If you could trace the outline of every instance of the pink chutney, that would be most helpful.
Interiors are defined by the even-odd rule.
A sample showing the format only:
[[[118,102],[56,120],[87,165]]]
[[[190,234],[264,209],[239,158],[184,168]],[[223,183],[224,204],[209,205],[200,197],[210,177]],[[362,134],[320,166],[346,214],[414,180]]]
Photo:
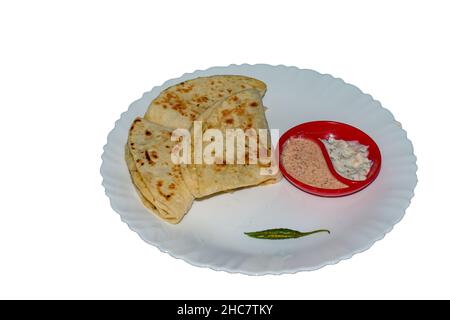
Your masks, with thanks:
[[[285,169],[292,177],[301,182],[309,185],[315,187],[327,189],[338,189],[347,188],[348,186],[336,179],[330,171],[321,149],[318,144],[311,140],[299,137],[293,137],[286,141],[284,145],[281,157],[282,162]]]

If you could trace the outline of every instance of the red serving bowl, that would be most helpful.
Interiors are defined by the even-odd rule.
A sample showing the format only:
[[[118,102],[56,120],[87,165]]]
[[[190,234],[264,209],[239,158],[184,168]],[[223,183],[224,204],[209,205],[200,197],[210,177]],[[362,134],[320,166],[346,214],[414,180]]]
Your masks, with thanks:
[[[378,175],[381,168],[382,159],[380,151],[374,140],[362,131],[350,125],[333,121],[314,121],[301,124],[290,129],[281,136],[278,147],[279,157],[279,167],[285,178],[298,188],[309,193],[320,196],[331,197],[336,197],[350,195],[363,189],[375,180]],[[348,186],[347,188],[335,189],[327,189],[314,187],[299,181],[290,175],[285,169],[283,165],[281,156],[285,142],[292,137],[302,137],[316,142],[320,147],[330,171],[335,178]],[[361,144],[368,146],[368,158],[372,161],[372,165],[365,181],[355,181],[347,179],[338,174],[334,168],[325,146],[319,139],[328,139],[331,134],[335,139],[339,140],[356,141]]]

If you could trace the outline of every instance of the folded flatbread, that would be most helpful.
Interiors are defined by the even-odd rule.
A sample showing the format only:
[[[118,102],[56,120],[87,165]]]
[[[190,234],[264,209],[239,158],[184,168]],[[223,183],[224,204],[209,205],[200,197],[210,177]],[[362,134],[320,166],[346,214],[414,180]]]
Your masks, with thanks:
[[[182,165],[182,170],[183,178],[191,193],[197,198],[204,197],[216,193],[266,183],[273,183],[279,181],[280,177],[277,169],[273,175],[263,174],[261,169],[271,166],[266,163],[249,164],[249,150],[247,140],[246,144],[245,159],[245,164],[237,164],[237,138],[233,145],[235,157],[234,164],[225,163],[211,164],[194,164]],[[254,128],[259,139],[259,129],[268,129],[265,112],[259,91],[254,89],[248,89],[232,95],[220,102],[202,114],[197,120],[202,122],[202,129],[203,133],[208,129],[216,129],[220,130],[225,141],[226,129],[242,129],[243,131]],[[266,147],[269,156],[271,149],[270,136],[268,133]],[[226,143],[224,140],[224,147],[225,151],[222,155],[223,161],[226,162]],[[203,142],[204,149],[211,142]],[[191,136],[194,137],[194,127],[191,130]],[[192,141],[192,151],[194,148],[195,141]]]
[[[144,205],[163,219],[171,223],[178,223],[183,217],[192,205],[193,198],[182,178],[180,166],[174,164],[171,160],[171,151],[177,142],[171,141],[171,135],[172,129],[166,128],[141,118],[137,118],[130,127],[127,146],[125,152],[125,158],[134,184],[138,191],[139,195],[143,201]]]
[[[268,128],[261,99],[266,90],[266,85],[259,80],[243,76],[223,75],[198,78],[180,83],[165,90],[152,102],[143,119],[138,117],[131,126],[125,152],[125,159],[135,188],[144,205],[158,216],[170,223],[178,223],[190,208],[195,197],[202,197],[219,192],[255,185],[276,182],[280,176],[276,175],[260,175],[261,164],[231,165],[227,164],[199,165],[176,165],[171,160],[172,149],[179,142],[171,141],[171,130],[178,128],[190,129],[195,120],[203,120],[203,129],[216,128],[223,131],[227,128]]]
[[[211,107],[218,101],[240,91],[251,88],[257,89],[262,97],[266,90],[266,85],[262,81],[249,77],[237,75],[217,75],[219,76],[201,77],[180,83],[166,89],[156,98],[152,101],[144,118],[158,124],[171,128],[184,128],[189,129],[193,121],[197,119],[202,113]]]

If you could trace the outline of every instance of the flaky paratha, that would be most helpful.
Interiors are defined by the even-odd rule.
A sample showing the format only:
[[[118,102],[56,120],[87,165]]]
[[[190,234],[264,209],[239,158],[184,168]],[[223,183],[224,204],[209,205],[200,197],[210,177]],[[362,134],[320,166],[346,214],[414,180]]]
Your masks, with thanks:
[[[171,141],[171,129],[156,124],[141,118],[137,118],[131,126],[127,145],[129,153],[126,157],[128,166],[134,183],[139,191],[141,197],[145,199],[144,204],[166,221],[173,223],[178,223],[189,209],[193,201],[193,197],[187,188],[182,178],[180,167],[171,161],[171,153],[172,149],[176,143]]]
[[[183,178],[192,194],[197,198],[204,197],[216,193],[266,183],[272,183],[278,181],[280,177],[277,169],[273,175],[262,174],[261,169],[267,168],[267,164],[249,164],[248,153],[247,149],[246,154],[245,164],[204,164],[190,164],[182,166],[182,170]],[[226,137],[226,130],[239,128],[245,131],[247,129],[254,129],[258,133],[260,129],[268,129],[265,113],[260,94],[256,89],[249,89],[237,93],[220,102],[199,117],[198,120],[202,122],[202,129],[203,133],[208,129],[217,129],[221,131],[224,138]],[[267,144],[268,153],[270,153],[270,140]],[[203,142],[204,149],[209,142]],[[194,133],[194,127],[191,130],[191,137]],[[194,148],[194,140],[191,147]],[[237,155],[237,149],[233,152]],[[223,160],[226,158],[224,153]],[[224,140],[224,146],[227,144]]]
[[[262,81],[249,77],[237,75],[217,75],[208,77],[201,77],[183,82],[166,89],[156,98],[152,101],[144,117],[146,119],[161,125],[172,128],[190,128],[193,121],[197,119],[202,113],[211,107],[218,101],[240,91],[251,88],[258,90],[262,97],[266,90],[266,86]]]
[[[241,127],[268,128],[260,96],[266,92],[266,85],[259,80],[243,76],[230,75],[199,78],[183,82],[164,90],[151,104],[145,115],[145,119],[137,118],[133,123],[130,129],[128,142],[125,148],[125,158],[134,185],[140,198],[146,207],[163,219],[171,223],[178,223],[189,209],[195,197],[202,197],[219,192],[232,190],[238,188],[274,182],[278,180],[279,175],[268,176],[260,175],[261,165],[198,165],[182,167],[172,163],[170,156],[172,149],[176,143],[170,140],[172,129],[181,128],[190,129],[194,120],[201,120],[205,122],[205,128],[216,128],[222,131],[229,127]],[[232,118],[233,126],[229,123]]]

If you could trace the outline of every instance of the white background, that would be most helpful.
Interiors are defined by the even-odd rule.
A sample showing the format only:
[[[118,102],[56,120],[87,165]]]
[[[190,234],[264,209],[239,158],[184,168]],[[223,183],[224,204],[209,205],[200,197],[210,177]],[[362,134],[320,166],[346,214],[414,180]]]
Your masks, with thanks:
[[[0,298],[254,298],[309,298],[450,298],[450,248],[450,213],[448,207],[448,127],[450,80],[450,6],[447,1],[265,1],[166,1],[2,1],[0,5],[0,135],[1,139],[0,214]],[[191,266],[146,244],[124,224],[112,209],[101,185],[100,168],[102,148],[115,121],[128,105],[154,86],[187,72],[232,63],[263,63],[292,65],[334,75],[356,85],[382,102],[403,125],[414,145],[419,167],[416,195],[404,219],[388,235],[369,250],[337,265],[312,272],[291,275],[256,277],[229,274]]]

